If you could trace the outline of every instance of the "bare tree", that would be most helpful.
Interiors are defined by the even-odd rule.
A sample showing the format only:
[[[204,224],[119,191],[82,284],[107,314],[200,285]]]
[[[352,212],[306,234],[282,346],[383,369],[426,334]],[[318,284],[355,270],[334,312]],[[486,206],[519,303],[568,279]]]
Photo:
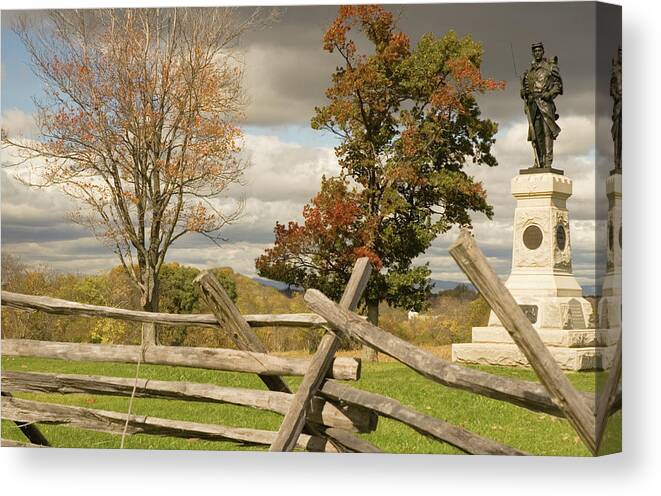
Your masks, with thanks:
[[[112,246],[130,278],[140,290],[143,310],[159,311],[159,273],[171,244],[187,233],[200,233],[217,241],[220,229],[237,218],[241,203],[222,208],[216,197],[241,178],[245,165],[238,157],[242,135],[236,124],[245,104],[242,88],[243,69],[235,50],[240,36],[259,21],[258,11],[246,18],[229,8],[185,8],[181,9],[121,9],[73,11],[51,11],[44,17],[18,19],[15,29],[30,54],[34,71],[43,83],[45,96],[37,102],[36,122],[41,136],[37,141],[3,135],[3,141],[26,167],[38,157],[40,164],[26,182],[37,187],[57,186],[81,206],[72,215],[73,220],[91,229],[95,236]],[[155,343],[154,327],[145,331],[147,343]]]

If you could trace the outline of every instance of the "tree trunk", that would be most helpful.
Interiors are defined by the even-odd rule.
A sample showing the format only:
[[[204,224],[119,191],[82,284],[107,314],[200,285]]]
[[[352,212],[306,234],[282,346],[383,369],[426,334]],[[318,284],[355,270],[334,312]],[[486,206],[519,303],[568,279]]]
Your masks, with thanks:
[[[160,295],[158,277],[154,272],[148,269],[149,271],[146,293],[144,291],[141,298],[142,308],[143,311],[152,312],[158,312],[159,308],[159,299]],[[142,323],[142,342],[143,346],[157,345],[158,344],[156,323]]]
[[[367,302],[367,320],[374,325],[378,327],[379,315],[379,301],[369,300]],[[374,349],[364,344],[362,348],[362,353],[363,357],[366,361],[373,362],[378,362],[378,352]]]
[[[153,323],[142,323],[142,343],[144,346],[157,345],[156,338],[156,325]]]

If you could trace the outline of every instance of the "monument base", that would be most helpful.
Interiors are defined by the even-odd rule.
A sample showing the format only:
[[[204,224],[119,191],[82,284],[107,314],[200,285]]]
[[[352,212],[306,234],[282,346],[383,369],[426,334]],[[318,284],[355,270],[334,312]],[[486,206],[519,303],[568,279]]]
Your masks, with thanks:
[[[583,329],[538,328],[536,331],[561,368],[570,371],[605,370],[610,368],[620,331],[613,328]],[[512,340],[506,329],[501,326],[487,326],[472,328],[472,342],[452,344],[452,361],[456,363],[529,367],[528,361]]]
[[[511,181],[511,192],[517,203],[514,213],[513,234],[512,269],[505,285],[545,345],[562,369],[574,371],[608,369],[611,365],[619,333],[620,307],[615,300],[600,304],[605,310],[597,313],[590,300],[582,296],[584,291],[573,273],[569,214],[566,203],[572,194],[573,182],[558,169],[536,167],[522,170]],[[452,361],[463,363],[529,367],[528,361],[512,340],[493,310],[488,321],[488,327],[473,327],[471,342],[452,345]],[[619,242],[619,223],[609,228],[609,238]],[[617,176],[613,176],[609,187],[615,192],[618,186]],[[606,319],[603,314],[612,314]]]
[[[514,343],[475,342],[475,337],[473,343],[452,344],[452,361],[456,363],[469,364],[529,367],[529,363],[523,354]],[[547,345],[547,348],[562,370],[573,371],[605,370],[611,367],[615,351],[615,345],[605,346],[571,347]],[[572,341],[572,337],[567,336],[563,338],[549,334],[550,340]],[[609,336],[608,341],[612,341]]]
[[[578,348],[595,347],[607,347],[615,345],[619,336],[619,331],[615,329],[557,329],[543,328],[536,330],[542,341],[548,347]],[[474,327],[472,330],[472,343],[482,343],[513,344],[511,337],[504,327]]]

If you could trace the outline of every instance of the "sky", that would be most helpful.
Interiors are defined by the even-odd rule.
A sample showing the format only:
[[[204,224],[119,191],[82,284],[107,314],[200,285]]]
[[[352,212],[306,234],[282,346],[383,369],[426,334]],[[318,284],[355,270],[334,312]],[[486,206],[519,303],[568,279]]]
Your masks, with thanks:
[[[466,171],[483,182],[495,213],[492,221],[477,213],[473,219],[475,237],[499,275],[506,277],[511,268],[512,222],[515,203],[510,193],[510,179],[532,163],[532,150],[526,139],[527,127],[519,94],[518,75],[530,64],[530,44],[542,40],[548,56],[558,56],[565,91],[556,100],[562,131],[555,145],[555,165],[574,181],[574,193],[569,202],[574,271],[583,286],[595,284],[595,209],[601,189],[595,185],[595,166],[604,167],[596,157],[609,157],[608,147],[595,140],[595,127],[606,129],[611,123],[597,117],[597,82],[609,77],[595,56],[597,35],[595,5],[586,3],[388,5],[399,17],[399,25],[414,43],[426,32],[439,36],[451,29],[462,35],[469,34],[484,47],[483,76],[507,81],[507,89],[479,97],[482,114],[500,124],[493,152],[500,166],[492,168],[469,165]],[[277,221],[301,220],[302,208],[318,190],[322,175],[336,175],[339,170],[333,147],[339,143],[330,135],[309,128],[314,107],[325,104],[324,92],[337,62],[334,56],[322,50],[322,35],[337,13],[336,6],[299,6],[281,8],[279,21],[247,35],[237,48],[245,64],[245,88],[249,101],[245,120],[240,123],[245,132],[244,155],[250,165],[241,184],[231,188],[227,198],[246,201],[242,217],[221,233],[226,240],[220,248],[200,235],[185,236],[171,248],[167,259],[203,268],[227,265],[248,276],[255,276],[254,260],[273,243],[273,227]],[[20,256],[28,264],[45,264],[59,271],[94,272],[110,268],[118,263],[114,255],[83,228],[68,221],[66,212],[74,209],[70,201],[56,190],[30,190],[12,177],[12,169],[1,169],[1,250]],[[30,70],[27,54],[10,27],[15,12],[2,11],[1,98],[2,126],[11,133],[29,132],[32,126],[33,96],[40,94],[40,83]],[[428,262],[434,279],[464,282],[465,278],[446,251],[458,233],[454,230],[438,237],[417,262]],[[609,40],[601,52],[615,54],[618,45]]]

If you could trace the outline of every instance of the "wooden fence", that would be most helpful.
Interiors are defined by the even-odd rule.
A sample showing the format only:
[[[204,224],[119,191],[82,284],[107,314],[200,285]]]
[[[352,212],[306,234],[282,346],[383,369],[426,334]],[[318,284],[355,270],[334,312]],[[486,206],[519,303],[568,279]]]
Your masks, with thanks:
[[[316,290],[307,290],[304,299],[315,313],[280,315],[242,315],[210,272],[201,274],[194,283],[213,314],[183,315],[151,313],[77,303],[53,298],[2,292],[2,305],[16,309],[97,318],[109,318],[168,326],[203,326],[221,329],[229,335],[238,349],[83,344],[3,339],[2,354],[8,356],[35,356],[70,360],[161,364],[258,374],[268,391],[195,383],[66,374],[2,371],[2,417],[15,422],[33,446],[48,446],[48,441],[35,424],[62,424],[82,429],[132,435],[142,434],[230,441],[245,444],[270,446],[270,451],[289,451],[296,449],[331,452],[382,452],[378,448],[355,434],[376,430],[378,416],[394,419],[435,440],[449,444],[469,454],[523,455],[527,453],[478,435],[463,428],[419,412],[392,398],[351,387],[347,382],[360,379],[360,359],[336,356],[342,334],[396,359],[433,382],[567,419],[591,453],[597,454],[609,415],[621,408],[621,338],[607,383],[599,395],[577,392],[564,375],[505,286],[500,281],[468,231],[464,230],[449,252],[489,304],[533,367],[541,383],[502,377],[449,362],[400,339],[353,313],[369,279],[371,267],[367,259],[358,260],[338,305]],[[231,404],[275,412],[285,416],[278,432],[157,418],[13,398],[13,392],[81,393]],[[322,327],[326,331],[311,361],[270,355],[252,328],[264,326]],[[298,375],[304,377],[296,392],[292,392],[282,375]],[[3,441],[3,445],[17,445],[12,441]]]

